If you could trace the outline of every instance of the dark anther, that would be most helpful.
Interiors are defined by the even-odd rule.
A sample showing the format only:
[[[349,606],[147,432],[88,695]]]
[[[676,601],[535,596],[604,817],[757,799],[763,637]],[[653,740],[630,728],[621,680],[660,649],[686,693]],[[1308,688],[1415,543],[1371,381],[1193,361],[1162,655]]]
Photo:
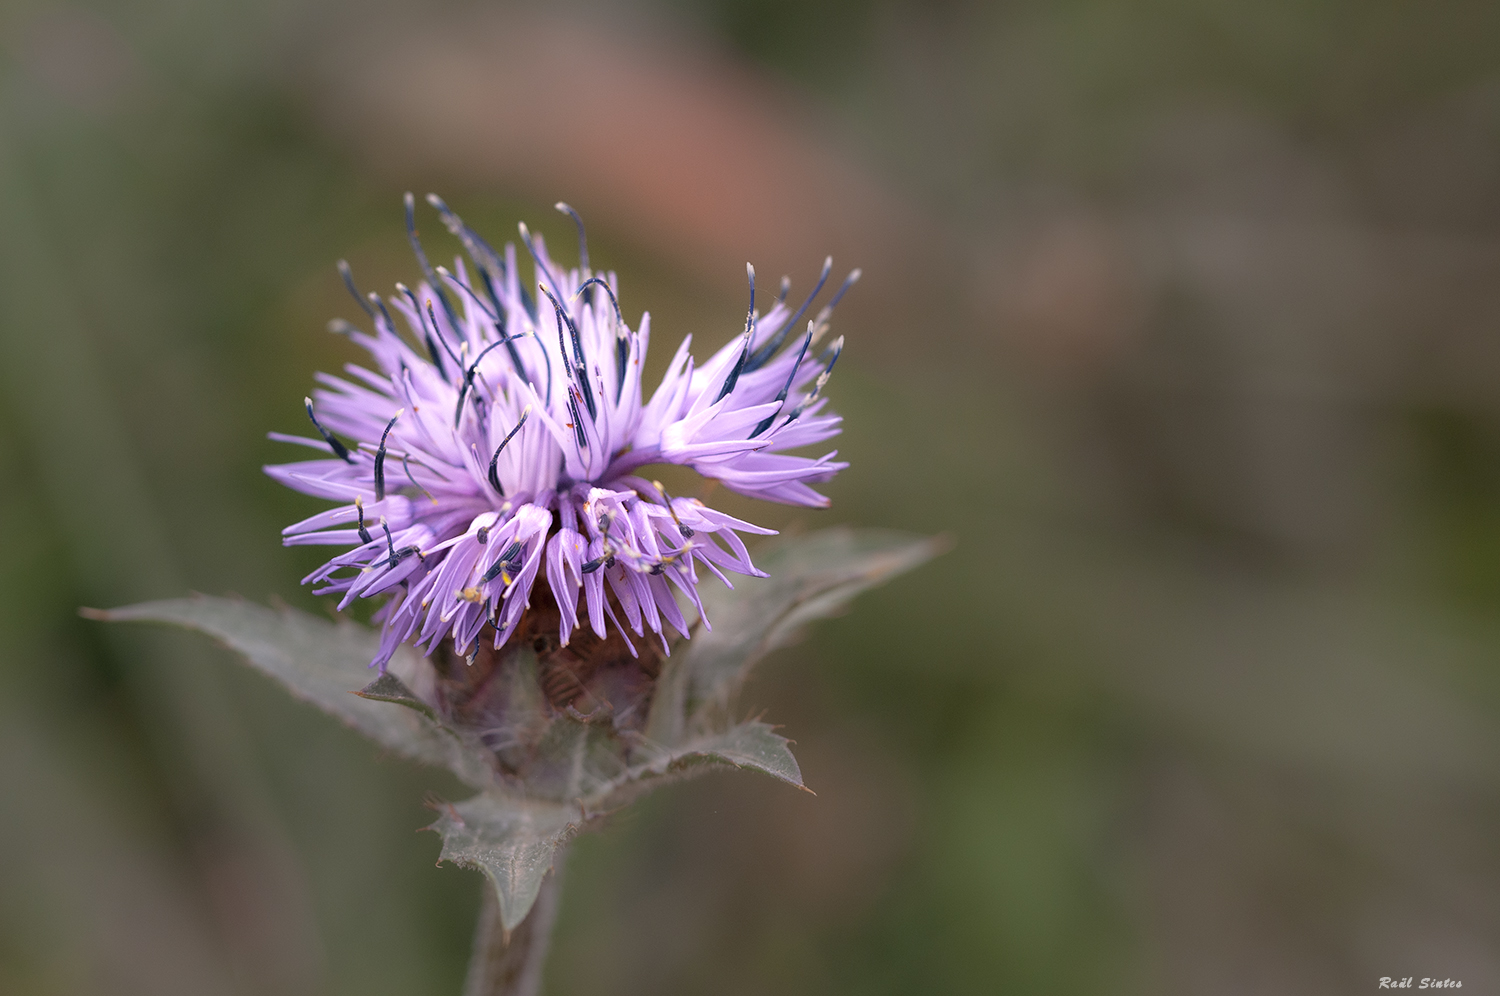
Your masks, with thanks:
[[[560,297],[562,293],[560,286],[551,271],[538,253],[529,229],[524,223],[520,223],[517,229],[528,252],[532,257],[538,269],[542,271],[556,294]],[[536,307],[534,305],[528,309],[534,323],[536,320]]]
[[[749,438],[755,438],[769,428],[775,418],[780,412],[814,335],[814,325],[810,322],[807,334],[804,338],[802,346],[797,359],[790,369],[787,380],[775,399],[778,404],[777,410],[763,420],[750,434]]]
[[[675,510],[670,497],[665,491],[660,481],[653,481],[652,484],[661,496],[665,505],[678,529],[683,539],[690,539],[695,535],[694,530],[682,524]]]
[[[376,315],[355,284],[349,264],[344,260],[339,260],[337,266],[344,283],[349,292],[359,306],[373,319]]]
[[[355,462],[348,449],[323,426],[315,416],[311,397],[304,399],[306,409],[308,416],[319,433],[328,444],[333,454],[351,465]]]
[[[825,260],[820,276],[812,292],[789,320],[759,349],[751,357],[747,365],[748,370],[754,371],[769,361],[798,323],[826,283],[832,267],[832,257],[828,256]]]
[[[599,568],[603,562],[603,557],[592,559],[581,566],[581,573],[586,575],[591,574]]]
[[[799,404],[789,416],[783,427],[798,419],[803,412],[819,397],[822,389],[830,377],[834,365],[841,354],[844,339],[841,335],[822,356],[827,357],[831,355],[823,371],[818,376],[813,389]]]
[[[490,306],[480,299],[471,288],[459,280],[448,270],[444,266],[435,267],[435,273],[454,287],[465,293],[493,324],[499,320],[496,312],[491,310]]]
[[[589,270],[589,261],[584,226],[580,216],[572,207],[563,202],[559,202],[554,206],[557,210],[570,216],[574,221],[578,231],[580,270],[586,274]]]
[[[522,546],[520,542],[513,542],[509,548],[496,560],[481,578],[480,584],[488,583],[503,572],[517,574],[523,565],[521,561],[513,559],[520,551]]]
[[[495,451],[489,464],[488,473],[488,480],[500,496],[504,498],[504,491],[498,477],[498,458],[508,444],[515,436],[526,422],[531,409],[529,405],[523,411],[521,417],[513,428],[504,438]]]
[[[663,572],[666,565],[662,562],[657,562],[650,567],[647,573],[653,576],[660,576]]]
[[[483,349],[468,368],[459,393],[455,410],[454,427],[457,428],[461,419],[464,401],[467,393],[472,385],[480,363],[489,352],[498,346],[507,344],[511,341],[508,337],[490,344]]]
[[[357,531],[362,543],[368,544],[372,541],[372,537],[365,525],[362,500],[357,496],[355,501],[358,520]]]
[[[588,443],[583,429],[581,416],[575,400],[577,394],[570,388],[567,404],[568,410],[572,418],[571,426],[574,430],[577,444],[580,450],[587,449]]]
[[[385,496],[384,464],[387,453],[386,447],[389,434],[404,410],[398,411],[389,421],[383,432],[374,463],[374,489],[377,502],[383,500]]]
[[[481,545],[486,545],[489,537],[489,526],[481,526],[476,533],[476,540]]]
[[[823,310],[825,312],[831,312],[838,304],[844,295],[860,278],[862,274],[862,270],[856,267],[849,275],[830,301]]]
[[[747,263],[747,270],[750,292],[750,302],[747,314],[745,333],[745,342],[740,356],[731,370],[715,400],[715,404],[731,393],[750,355],[750,347],[755,333],[755,313],[754,309],[755,293],[755,275],[753,266]]]
[[[404,197],[405,213],[408,236],[415,256],[429,285],[438,298],[453,328],[458,329],[459,323],[456,312],[442,289],[441,284],[437,278],[420,243],[415,224],[415,199],[411,192],[407,192]]]
[[[426,312],[431,323],[433,333],[437,338],[445,350],[452,359],[458,369],[463,370],[463,364],[459,357],[448,344],[447,339],[443,336],[436,319],[431,300],[426,303]],[[456,323],[452,323],[456,330]]]
[[[617,322],[621,326],[625,325],[622,313],[612,289],[601,277],[594,276],[584,281],[575,297],[583,294],[584,290],[591,285],[599,285],[611,299]]]
[[[384,517],[381,517],[380,524],[387,541],[388,551],[388,566],[393,569],[399,562],[399,558],[393,544],[393,538],[389,527]]]
[[[430,357],[440,376],[444,381],[448,381],[444,362],[433,337],[433,333],[429,328],[422,316],[423,310],[411,289],[399,282],[396,286],[399,293],[403,294],[418,317],[418,322],[421,327],[423,340]]]
[[[581,341],[577,325],[555,297],[543,286],[539,285],[539,289],[545,294],[554,306],[558,321],[566,324],[571,341],[575,366],[575,379],[579,385],[586,405],[592,418],[597,418],[597,410],[587,374],[587,364],[582,350]],[[567,357],[567,349],[562,336],[562,328],[559,324],[559,337],[560,349],[566,363]]]
[[[585,288],[592,284],[598,284],[608,295],[612,303],[616,321],[617,396],[617,404],[622,395],[630,348],[628,336],[628,327],[625,323],[617,300],[612,290],[602,278],[592,277],[580,286],[579,294],[583,294]]]

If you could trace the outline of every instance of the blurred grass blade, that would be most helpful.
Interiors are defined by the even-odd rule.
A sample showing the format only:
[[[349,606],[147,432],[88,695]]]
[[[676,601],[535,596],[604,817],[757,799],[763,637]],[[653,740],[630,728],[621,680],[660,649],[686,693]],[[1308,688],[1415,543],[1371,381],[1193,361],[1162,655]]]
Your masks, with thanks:
[[[407,758],[447,768],[464,781],[480,788],[493,784],[492,768],[482,748],[437,722],[430,709],[392,708],[392,702],[412,706],[418,701],[392,674],[371,682],[369,664],[378,647],[378,632],[357,625],[330,622],[290,608],[271,609],[245,601],[198,595],[190,598],[150,602],[106,611],[84,610],[89,617],[106,621],[164,622],[210,635],[243,656],[250,664],[285,686],[294,696],[318,706],[384,746]]]

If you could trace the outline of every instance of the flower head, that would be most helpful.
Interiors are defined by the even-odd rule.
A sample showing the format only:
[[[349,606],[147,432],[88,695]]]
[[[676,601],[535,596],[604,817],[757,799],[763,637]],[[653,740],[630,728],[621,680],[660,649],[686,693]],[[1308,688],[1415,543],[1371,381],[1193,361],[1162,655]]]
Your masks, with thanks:
[[[519,228],[535,277],[523,282],[513,243],[496,252],[435,197],[428,198],[465,251],[452,270],[431,266],[416,235],[411,195],[406,196],[408,233],[425,280],[386,299],[359,293],[345,264],[343,278],[373,326],[373,334],[338,321],[333,326],[370,352],[374,369],[348,364],[345,379],[324,374],[305,406],[321,439],[274,435],[274,439],[331,451],[332,457],[267,467],[268,475],[299,491],[341,504],[284,529],[284,543],[350,546],[303,580],[349,604],[358,598],[390,596],[377,615],[384,633],[375,663],[383,667],[401,643],[413,642],[429,655],[449,636],[457,653],[472,655],[489,638],[497,649],[517,630],[539,582],[556,602],[563,646],[584,619],[601,639],[611,625],[624,638],[650,630],[665,643],[667,626],[686,637],[688,627],[674,590],[699,607],[699,572],[758,575],[739,533],[773,533],[713,509],[695,498],[673,497],[635,472],[656,462],[686,465],[742,494],[793,505],[827,505],[813,487],[845,467],[833,451],[814,458],[784,452],[822,442],[841,431],[822,394],[843,342],[824,343],[830,312],[858,275],[858,270],[803,329],[802,320],[828,279],[830,259],[811,295],[796,309],[787,303],[788,282],[765,315],[756,314],[754,268],[745,330],[699,366],[685,338],[649,400],[640,379],[649,337],[649,313],[632,330],[623,318],[615,274],[591,271],[580,221],[578,268],[564,269],[550,258],[541,237]]]

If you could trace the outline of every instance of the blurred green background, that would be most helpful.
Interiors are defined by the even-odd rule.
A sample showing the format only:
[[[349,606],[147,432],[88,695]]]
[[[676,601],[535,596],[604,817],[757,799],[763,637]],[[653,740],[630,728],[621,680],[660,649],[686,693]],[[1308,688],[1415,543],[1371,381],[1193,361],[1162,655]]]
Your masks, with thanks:
[[[496,243],[526,219],[569,259],[570,227],[549,205],[567,199],[589,222],[593,259],[620,272],[626,312],[652,311],[658,368],[683,333],[712,348],[739,330],[744,260],[808,287],[825,252],[866,272],[836,323],[850,342],[830,391],[847,422],[831,512],[732,506],[756,521],[797,530],[844,522],[950,534],[954,551],[870,596],[769,663],[742,704],[787,727],[816,798],[749,776],[706,778],[659,796],[572,847],[549,993],[1364,993],[1382,976],[1454,978],[1477,992],[1500,990],[1500,40],[1500,5],[1478,0],[1081,0],[990,2],[646,0],[546,5],[260,0],[6,1],[0,15],[0,993],[25,994],[398,994],[458,992],[482,879],[436,860],[424,800],[462,787],[378,752],[195,638],[81,621],[76,607],[229,590],[327,612],[297,584],[319,550],[280,548],[278,529],[320,507],[261,476],[261,464],[296,458],[263,433],[301,430],[311,373],[360,358],[323,326],[352,311],[332,264],[347,256],[367,289],[415,278],[399,214],[401,192],[436,190]],[[429,251],[455,252],[428,215]]]

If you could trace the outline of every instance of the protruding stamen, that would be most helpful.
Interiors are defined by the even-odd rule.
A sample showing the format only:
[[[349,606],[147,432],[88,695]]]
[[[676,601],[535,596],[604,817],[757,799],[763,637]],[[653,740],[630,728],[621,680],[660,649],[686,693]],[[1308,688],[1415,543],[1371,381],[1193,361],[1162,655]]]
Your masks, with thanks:
[[[601,556],[590,560],[581,565],[581,573],[586,575],[591,574],[601,566],[605,558]]]
[[[371,292],[367,296],[372,305],[377,308],[383,318],[390,333],[394,336],[400,337],[399,329],[386,306],[384,301],[378,294]],[[380,318],[376,318],[376,327],[378,332]]]
[[[421,245],[415,223],[415,198],[411,192],[407,192],[404,197],[405,217],[408,236],[412,249],[427,282],[442,305],[451,324],[455,329],[459,329],[459,321],[456,312],[445,294]],[[442,338],[440,331],[437,337]]]
[[[493,305],[497,330],[503,336],[505,332],[506,315],[495,288],[506,283],[506,267],[502,259],[486,241],[466,225],[437,195],[429,193],[426,199],[439,213],[449,231],[459,239],[470,259],[475,265],[484,281],[485,289]],[[530,376],[513,344],[506,344],[513,364],[524,380],[530,380]]]
[[[628,335],[629,331],[613,291],[605,281],[598,277],[592,277],[580,287],[579,294],[591,284],[598,284],[609,296],[613,306],[616,322],[615,328],[616,342],[617,404],[622,396],[630,348]]]
[[[555,297],[543,285],[537,285],[553,304],[559,324],[558,328],[560,348],[565,362],[567,361],[567,349],[562,334],[562,323],[566,323],[573,350],[575,364],[574,371],[574,378],[580,386],[585,404],[589,411],[591,418],[597,418],[597,409],[587,374],[587,366],[577,325]]]
[[[367,315],[373,319],[375,314],[355,284],[350,267],[346,260],[340,259],[337,265],[340,274],[347,289],[356,302]]]
[[[590,269],[584,225],[578,213],[570,206],[563,202],[559,202],[554,205],[555,209],[570,216],[576,225],[578,232],[579,251],[580,263],[579,267],[581,272],[587,275]]]
[[[830,311],[838,305],[844,295],[854,284],[858,282],[862,275],[862,268],[853,269],[827,306]]]
[[[754,337],[756,317],[754,306],[755,298],[755,272],[752,264],[747,263],[747,275],[749,283],[750,300],[745,327],[745,342],[740,356],[731,370],[715,399],[715,404],[732,392],[742,371],[745,367],[750,355],[750,347]]]
[[[577,444],[580,450],[588,449],[587,439],[583,429],[581,415],[577,401],[578,393],[570,384],[567,407],[572,419],[570,425],[574,430]]]
[[[683,525],[674,508],[670,497],[665,491],[660,481],[651,481],[652,484],[662,497],[668,511],[677,527],[679,532],[683,539],[690,539],[695,535],[694,530]]]
[[[822,308],[814,320],[815,333],[814,338],[815,343],[827,331],[829,320],[834,309],[848,290],[859,280],[863,272],[859,269],[854,269],[849,275],[829,303]]]
[[[437,499],[425,488],[416,481],[411,469],[409,460],[410,454],[408,453],[402,455],[402,460],[403,468],[408,479],[412,486],[423,494],[427,496],[434,505],[438,504]]]
[[[617,338],[623,336],[621,329],[626,328],[626,324],[623,318],[620,307],[613,291],[601,277],[595,276],[589,278],[581,284],[579,290],[575,295],[575,299],[583,294],[584,290],[591,285],[599,285],[606,293],[612,302],[617,324],[616,329]]]
[[[518,561],[513,560],[522,549],[522,544],[514,541],[491,566],[481,578],[480,584],[487,584],[498,576],[502,578],[503,583],[508,586],[511,582],[511,578],[507,572],[519,572],[520,568]]]
[[[757,349],[747,364],[748,370],[752,371],[758,369],[771,359],[791,332],[797,325],[825,284],[831,272],[832,264],[832,256],[827,256],[817,283],[805,301],[785,324],[761,348]]]
[[[464,400],[475,378],[480,363],[489,352],[499,346],[508,344],[515,338],[522,338],[532,334],[528,332],[521,336],[511,337],[505,337],[485,347],[468,367],[456,402],[453,428],[457,429],[461,420]]]
[[[394,547],[392,534],[388,524],[384,516],[382,516],[379,523],[383,531],[387,542],[388,550],[388,566],[393,568],[399,564],[399,558]]]
[[[822,390],[830,378],[833,367],[840,355],[844,344],[844,337],[840,336],[823,355],[831,356],[822,372],[818,375],[813,389],[808,395],[792,412],[783,426],[788,425],[799,418],[802,413],[820,396]]]
[[[792,365],[785,383],[775,399],[778,405],[777,410],[760,422],[747,438],[755,438],[768,429],[781,410],[783,406],[809,347],[814,337],[814,323],[809,321],[809,327],[796,360]]]
[[[430,357],[440,376],[444,381],[448,381],[444,362],[432,334],[422,316],[422,309],[413,292],[403,283],[397,282],[396,287],[397,291],[405,296],[418,317],[418,321],[421,326],[423,339]]]
[[[391,531],[386,520],[383,516],[379,523],[384,533],[388,546],[387,567],[392,568],[398,566],[400,562],[409,556],[415,554],[419,560],[425,563],[425,558],[420,548],[414,545],[408,546],[398,551],[394,547]],[[370,567],[374,566],[372,561]]]
[[[459,370],[464,368],[463,362],[448,344],[446,337],[442,335],[441,330],[437,322],[431,299],[426,302],[426,313],[431,324],[433,332],[445,350],[452,359]]]
[[[387,453],[386,445],[389,435],[400,416],[405,412],[402,408],[390,419],[382,435],[374,463],[374,488],[377,503],[385,498],[384,464]]]
[[[345,320],[336,318],[329,321],[327,328],[329,332],[340,335],[348,336],[360,331],[357,327]]]
[[[502,452],[524,425],[531,411],[531,406],[527,405],[517,423],[503,439],[495,451],[489,464],[488,473],[488,479],[492,486],[500,496],[504,497],[505,493],[498,477],[498,459]]]
[[[309,419],[335,455],[350,465],[355,462],[346,446],[335,437],[321,424],[314,413],[313,403],[310,397],[305,397],[304,402]]]
[[[791,286],[790,276],[784,275],[781,280],[779,291],[776,301],[777,304],[784,304],[789,294]]]
[[[439,265],[435,269],[436,274],[453,286],[465,293],[468,297],[493,324],[498,321],[498,315],[484,302],[478,297],[468,285],[462,282],[443,266]]]
[[[537,267],[544,275],[559,298],[563,295],[559,284],[550,269],[542,259],[535,246],[529,229],[523,221],[518,226],[518,230],[524,245],[533,259]],[[533,308],[533,320],[535,320],[535,310]]]
[[[355,503],[357,514],[357,532],[361,540],[365,544],[372,542],[372,537],[365,525],[363,504],[361,496],[356,496]]]

